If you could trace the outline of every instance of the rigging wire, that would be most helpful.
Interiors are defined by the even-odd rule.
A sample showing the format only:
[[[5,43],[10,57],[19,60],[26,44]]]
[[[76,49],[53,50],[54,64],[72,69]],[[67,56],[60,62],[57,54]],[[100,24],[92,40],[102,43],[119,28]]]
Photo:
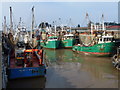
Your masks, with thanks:
[[[86,15],[81,25],[83,26],[86,25],[84,26],[89,25],[87,24],[91,21],[87,12]]]

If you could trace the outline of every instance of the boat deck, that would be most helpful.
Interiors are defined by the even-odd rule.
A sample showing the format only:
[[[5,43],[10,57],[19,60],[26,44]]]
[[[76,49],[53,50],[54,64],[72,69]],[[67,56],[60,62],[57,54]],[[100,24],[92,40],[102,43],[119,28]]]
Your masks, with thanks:
[[[17,66],[15,62],[15,58],[11,58],[10,61],[10,68],[22,68],[24,66]],[[39,67],[39,61],[35,55],[33,58],[33,66],[31,67]]]

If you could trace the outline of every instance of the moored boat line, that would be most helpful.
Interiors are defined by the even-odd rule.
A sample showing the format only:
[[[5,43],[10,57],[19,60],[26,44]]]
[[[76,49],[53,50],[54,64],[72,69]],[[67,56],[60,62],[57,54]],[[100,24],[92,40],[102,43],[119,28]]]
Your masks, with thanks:
[[[120,38],[119,34],[120,26],[120,22],[116,18],[115,13],[115,9],[117,6],[113,8],[117,4],[113,3],[87,3],[69,3],[67,2],[63,3],[52,2],[54,3],[35,2],[25,3],[27,2],[19,3],[14,2],[12,3],[2,3],[3,8],[3,12],[4,18],[3,16],[4,24],[3,22],[2,40],[2,44],[0,43],[0,47],[2,45],[2,59],[2,73],[3,89],[18,88],[78,88],[119,88],[118,82],[118,78],[120,66],[120,56],[117,47],[120,46]],[[103,21],[104,16],[102,13],[102,17],[99,18],[101,12],[105,14],[105,21]],[[9,4],[10,6],[10,16],[8,16]],[[33,6],[30,11],[31,4],[36,6]],[[85,18],[83,14],[87,14]],[[109,12],[107,10],[112,8]],[[91,17],[89,18],[89,12]],[[13,78],[15,80],[9,80]],[[12,7],[14,7],[13,12]],[[87,11],[88,13],[85,13]]]

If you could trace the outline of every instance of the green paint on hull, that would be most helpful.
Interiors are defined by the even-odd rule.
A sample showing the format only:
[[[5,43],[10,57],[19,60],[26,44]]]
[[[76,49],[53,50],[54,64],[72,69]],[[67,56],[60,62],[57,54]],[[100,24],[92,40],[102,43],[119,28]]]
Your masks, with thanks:
[[[57,36],[49,36],[47,40],[39,40],[37,41],[41,44],[39,45],[45,48],[55,49],[59,48],[60,43],[60,39],[59,41]]]
[[[60,41],[58,39],[57,41],[53,41],[41,42],[41,46],[45,47],[43,48],[48,48],[55,49],[59,48]]]
[[[61,45],[59,45],[63,48],[72,48],[75,44],[75,39],[65,39],[67,40],[63,40],[61,41]]]
[[[80,52],[87,53],[99,56],[107,56],[111,54],[112,54],[112,53],[116,47],[116,43],[115,42],[112,42],[108,43],[104,43],[98,44],[91,46],[85,47],[87,46],[77,46],[79,45],[73,46],[72,50],[75,51]]]

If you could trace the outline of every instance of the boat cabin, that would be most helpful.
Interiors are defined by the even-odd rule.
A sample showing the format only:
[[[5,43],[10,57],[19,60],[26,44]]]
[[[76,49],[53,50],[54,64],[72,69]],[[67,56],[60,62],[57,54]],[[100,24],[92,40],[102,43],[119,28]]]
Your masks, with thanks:
[[[23,64],[24,56],[25,45],[24,42],[18,42],[16,45],[15,52],[16,64],[18,65],[22,65]]]
[[[49,38],[48,36],[48,41],[57,41],[58,39],[58,37],[56,36],[50,36]]]
[[[73,39],[74,37],[74,35],[72,34],[67,34],[66,35],[65,34],[63,38],[64,40],[67,39]]]
[[[115,37],[112,36],[103,36],[98,39],[98,43],[106,43],[113,42],[113,38]]]

